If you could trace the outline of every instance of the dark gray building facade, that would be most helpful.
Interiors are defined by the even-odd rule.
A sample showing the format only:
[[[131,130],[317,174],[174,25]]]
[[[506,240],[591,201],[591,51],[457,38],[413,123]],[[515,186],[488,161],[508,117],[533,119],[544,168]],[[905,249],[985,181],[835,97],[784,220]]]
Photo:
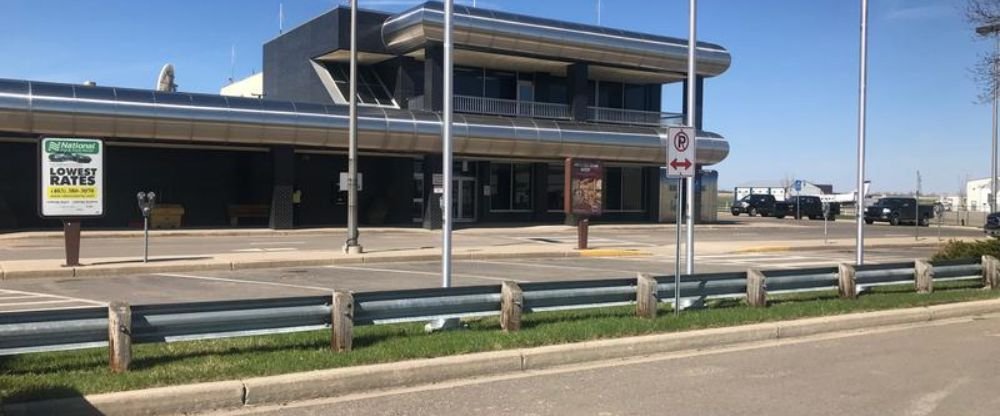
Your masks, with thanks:
[[[339,187],[340,174],[346,170],[349,33],[349,8],[336,8],[265,43],[262,99],[7,80],[0,80],[0,219],[0,230],[42,228],[59,225],[36,217],[35,147],[41,136],[94,137],[106,139],[108,172],[107,215],[94,225],[113,229],[134,225],[141,219],[134,203],[135,191],[157,191],[163,204],[184,207],[184,227],[241,225],[280,228],[345,224],[347,195]],[[604,215],[595,221],[656,221],[673,219],[675,186],[660,177],[665,155],[661,142],[669,126],[683,123],[683,114],[661,112],[663,84],[685,82],[687,44],[685,40],[473,8],[456,5],[454,86],[455,218],[458,223],[563,222],[563,161],[570,157],[602,160],[606,164]],[[398,14],[359,10],[359,171],[362,175],[360,214],[361,224],[440,225],[440,206],[433,189],[441,173],[442,45],[443,4],[431,1]],[[703,130],[699,118],[696,192],[703,222],[714,220],[716,172],[704,169],[728,156],[729,145],[720,135]],[[698,107],[706,79],[723,73],[730,64],[729,54],[719,45],[699,43]]]

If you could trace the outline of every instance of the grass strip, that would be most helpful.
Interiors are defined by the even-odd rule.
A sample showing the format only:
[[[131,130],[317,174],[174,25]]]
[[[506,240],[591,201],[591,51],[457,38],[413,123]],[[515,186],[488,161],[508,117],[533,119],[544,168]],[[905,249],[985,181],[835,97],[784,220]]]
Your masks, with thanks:
[[[689,310],[675,317],[667,304],[661,307],[661,315],[655,320],[635,319],[633,306],[525,314],[521,332],[501,333],[496,317],[468,321],[466,330],[425,334],[420,324],[355,327],[354,352],[338,355],[329,351],[329,331],[162,344],[134,345],[131,371],[125,374],[109,373],[106,349],[30,354],[0,358],[0,401],[7,403],[202,382],[225,380],[433,357],[639,335],[672,332],[811,317],[999,298],[1000,292],[980,290],[978,282],[937,283],[933,294],[917,295],[911,285],[878,287],[855,300],[841,300],[834,291],[771,296],[768,308],[753,309],[736,300],[713,300],[707,309]]]

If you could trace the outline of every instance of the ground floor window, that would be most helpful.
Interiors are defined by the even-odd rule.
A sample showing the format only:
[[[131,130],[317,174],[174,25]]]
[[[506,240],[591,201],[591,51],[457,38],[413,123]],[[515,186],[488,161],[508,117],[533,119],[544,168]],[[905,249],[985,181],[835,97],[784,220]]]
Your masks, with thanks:
[[[564,168],[564,164],[549,164],[547,176],[547,210],[551,212],[563,212],[565,208],[564,203],[565,187]]]
[[[639,212],[645,210],[645,180],[641,167],[618,167],[610,166],[605,168],[605,210],[611,212]]]
[[[423,220],[424,212],[424,186],[423,159],[414,159],[413,164],[413,192],[411,208],[411,213],[413,222],[420,222]]]
[[[530,211],[532,207],[532,180],[531,163],[490,163],[490,211]]]

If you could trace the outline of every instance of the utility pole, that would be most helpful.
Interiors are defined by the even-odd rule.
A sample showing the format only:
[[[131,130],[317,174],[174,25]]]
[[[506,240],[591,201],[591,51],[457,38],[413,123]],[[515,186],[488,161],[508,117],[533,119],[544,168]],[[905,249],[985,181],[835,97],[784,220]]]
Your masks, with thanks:
[[[867,82],[867,51],[868,0],[861,0],[860,47],[859,94],[858,129],[857,160],[857,186],[856,205],[857,209],[856,222],[856,265],[864,265],[864,207],[865,157]]]
[[[357,16],[358,0],[350,0],[350,6],[351,10],[350,15],[351,36],[350,41],[349,119],[349,143],[347,187],[348,191],[348,233],[344,248],[344,252],[348,254],[361,254],[363,249],[359,242],[358,220],[357,169],[358,138],[357,123],[357,79],[358,75],[357,66]]]
[[[686,124],[690,127],[695,129],[695,135],[690,140],[697,141],[696,111],[696,89],[697,81],[696,68],[696,28],[697,0],[689,0],[689,35],[688,44],[687,105]],[[686,195],[686,216],[686,274],[690,275],[694,274],[694,226],[695,204],[695,176],[686,179]],[[692,162],[697,163],[697,155]],[[695,175],[697,174],[697,166],[695,166]]]
[[[921,175],[918,169],[916,172],[916,177],[915,204],[914,208],[915,212],[915,240],[919,240],[919,227],[921,226],[920,209],[919,210],[920,204],[921,179]]]
[[[981,36],[993,36],[995,38],[995,51],[993,57],[992,75],[991,79],[990,90],[992,106],[992,130],[991,161],[990,196],[988,201],[990,212],[997,212],[997,178],[998,174],[997,170],[998,158],[998,97],[998,83],[997,76],[1000,71],[1000,41],[1000,23],[993,23],[988,25],[982,26],[976,28],[976,33]]]
[[[452,286],[452,237],[453,207],[453,181],[452,177],[453,165],[452,133],[453,99],[453,6],[454,0],[445,0],[444,5],[443,65],[443,114],[442,119],[443,163],[443,182],[442,211],[443,215],[442,234],[442,287],[447,288]],[[433,320],[425,326],[425,331],[430,332],[457,328],[461,326],[460,320],[456,318],[445,318]]]

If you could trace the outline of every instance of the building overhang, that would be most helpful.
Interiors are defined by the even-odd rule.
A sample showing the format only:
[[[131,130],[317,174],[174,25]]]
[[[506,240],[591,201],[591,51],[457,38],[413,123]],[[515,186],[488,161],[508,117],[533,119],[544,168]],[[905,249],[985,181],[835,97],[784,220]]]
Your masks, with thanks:
[[[35,135],[59,135],[129,140],[154,140],[158,142],[242,145],[285,145],[344,149],[348,142],[348,106],[326,105],[201,94],[173,93],[122,88],[97,87],[0,79],[0,132]],[[521,157],[559,159],[572,157],[663,165],[666,159],[665,151],[666,129],[533,119],[455,114],[453,128],[455,154],[512,158]],[[439,113],[368,107],[359,107],[359,148],[368,151],[420,154],[432,154],[441,152],[441,117]],[[729,151],[729,143],[718,134],[701,131],[697,133],[697,164],[712,165],[725,159]]]
[[[510,55],[520,55],[563,62],[585,62],[602,64],[606,67],[658,73],[673,77],[687,71],[687,41],[682,39],[625,31],[595,26],[579,24],[456,5],[454,9],[453,39],[456,49],[470,49]],[[388,51],[398,54],[408,54],[443,40],[443,5],[439,2],[428,2],[387,19],[382,27],[382,38]],[[727,70],[731,62],[730,54],[721,46],[699,41],[696,53],[698,74],[707,77],[720,75]]]

